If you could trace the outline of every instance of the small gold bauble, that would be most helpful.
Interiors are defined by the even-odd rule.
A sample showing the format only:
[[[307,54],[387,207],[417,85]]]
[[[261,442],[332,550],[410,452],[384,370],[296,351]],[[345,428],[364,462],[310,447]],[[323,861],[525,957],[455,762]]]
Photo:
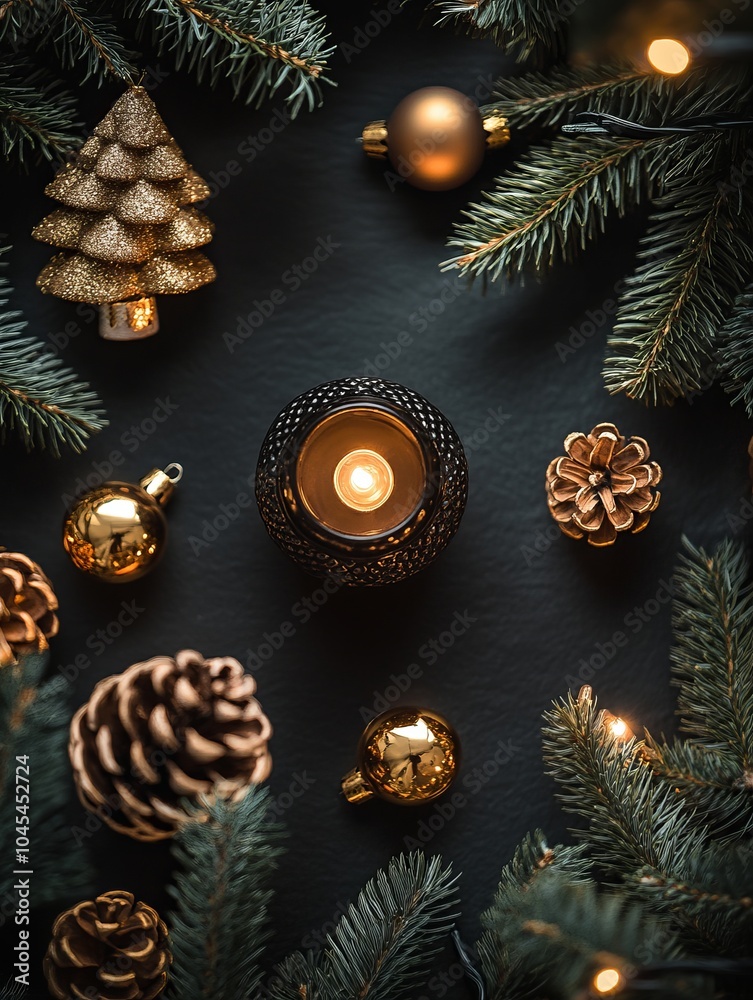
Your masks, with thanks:
[[[416,188],[436,191],[453,189],[463,184],[476,174],[484,158],[486,139],[482,117],[474,101],[461,93],[448,87],[434,86],[420,89],[407,96],[396,107],[387,122],[388,154],[395,170]]]
[[[123,482],[108,482],[79,499],[66,515],[63,527],[63,546],[79,569],[109,583],[128,582],[138,579],[153,569],[163,554],[166,543],[167,526],[161,507],[167,502],[182,474],[182,467],[174,463],[165,470],[154,469],[136,485]],[[171,468],[176,471],[172,476],[167,473]]]
[[[433,800],[445,792],[456,776],[459,766],[459,739],[454,729],[443,717],[432,711],[416,708],[400,708],[383,713],[372,721],[363,732],[358,749],[358,765],[343,778],[342,789],[349,802],[360,803],[376,795],[394,803],[406,805],[421,805]]]

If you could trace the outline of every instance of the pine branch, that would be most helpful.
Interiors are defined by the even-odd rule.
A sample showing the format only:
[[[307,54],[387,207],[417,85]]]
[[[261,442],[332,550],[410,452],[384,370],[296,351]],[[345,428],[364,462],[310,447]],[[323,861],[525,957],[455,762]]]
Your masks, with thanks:
[[[32,158],[60,159],[79,145],[81,139],[80,124],[76,119],[75,99],[42,71],[35,70],[25,61],[17,57],[7,60],[0,68],[0,151],[6,161],[14,157],[22,167]]]
[[[505,984],[505,992],[496,995],[512,1000],[533,993],[537,996],[573,997],[586,995],[583,987],[596,971],[607,966],[622,971],[646,961],[647,955],[653,960],[674,958],[680,951],[678,939],[666,920],[651,915],[638,903],[616,894],[598,894],[595,883],[572,883],[565,874],[554,869],[546,871],[515,902],[510,910],[497,910],[485,919],[509,953],[515,956],[519,986]]]
[[[100,84],[112,77],[132,84],[136,69],[132,62],[133,53],[129,52],[123,39],[110,21],[91,9],[95,5],[82,3],[78,0],[48,0],[49,12],[45,31],[52,39],[52,44],[64,68],[83,67],[83,81],[95,76]]]
[[[457,915],[453,911],[458,902],[456,881],[449,868],[442,868],[440,858],[426,859],[423,854],[416,852],[393,858],[386,871],[381,870],[367,884],[329,937],[321,979],[322,1000],[339,1000],[344,997],[360,1000],[395,1000],[417,986],[425,975],[442,939],[448,934]]]
[[[258,105],[285,85],[288,90],[286,100],[294,117],[304,103],[311,109],[321,102],[321,84],[331,82],[327,77],[328,61],[334,50],[329,40],[324,19],[304,0],[281,0],[275,3],[256,0],[132,0],[130,13],[153,22],[152,37],[160,53],[172,52],[178,66],[186,66],[195,71],[198,80],[208,77],[213,87],[222,78],[229,79],[235,96]]]
[[[268,818],[269,791],[253,785],[240,802],[231,804],[221,799],[203,802],[209,818],[188,823],[182,827],[172,844],[172,853],[182,867],[169,891],[177,904],[170,920],[174,963],[171,976],[170,995],[175,1000],[241,1000],[257,989],[263,975],[259,963],[269,934],[268,906],[273,894],[268,884],[281,851],[278,843],[280,830]]]
[[[63,447],[69,447],[78,452],[83,451],[88,437],[106,425],[101,404],[87,384],[79,381],[73,372],[52,355],[45,353],[37,341],[23,334],[26,325],[18,311],[1,311],[7,305],[11,291],[7,276],[0,274],[0,436],[4,437],[13,429],[28,448],[49,448],[53,455],[59,456]]]
[[[16,817],[19,813],[15,799],[15,780],[16,756],[28,756],[30,796],[29,810],[30,850],[34,872],[34,898],[38,906],[88,891],[91,875],[86,857],[65,817],[65,809],[73,793],[67,754],[67,747],[70,718],[65,680],[61,676],[46,682],[42,681],[48,662],[48,654],[21,657],[18,664],[4,667],[0,673],[0,828],[8,834],[17,827]],[[7,865],[0,877],[0,899],[5,900],[15,879]]]
[[[753,830],[753,795],[740,774],[739,766],[724,755],[700,745],[676,739],[671,743],[656,741],[647,736],[647,746],[653,771],[687,799],[703,822],[707,823],[716,840],[735,841]]]
[[[710,555],[685,541],[686,554],[681,556],[675,579],[677,586],[673,615],[676,642],[671,654],[673,671],[680,688],[678,704],[683,730],[705,749],[718,754],[737,771],[737,785],[747,790],[753,807],[753,618],[753,588],[749,580],[749,566],[743,545],[725,541]]]
[[[38,32],[43,24],[48,12],[46,0],[4,0],[0,0],[0,40],[8,43],[15,53],[19,51],[26,41]]]
[[[753,257],[749,233],[753,227],[753,193],[743,183],[731,194],[724,182],[747,154],[738,139],[712,135],[691,146],[686,157],[681,156],[656,203],[649,230],[641,242],[639,258],[643,261],[628,282],[608,344],[609,350],[604,372],[607,389],[652,403],[667,402],[706,387],[719,329],[750,275]]]
[[[638,752],[642,744],[632,742],[624,748],[600,721],[595,701],[577,702],[569,695],[544,714],[544,758],[551,774],[562,788],[558,795],[566,810],[588,821],[587,829],[578,829],[577,836],[586,842],[593,859],[614,875],[629,877],[638,869],[646,868],[661,874],[680,866],[692,847],[690,815],[682,800],[668,787],[658,783]]]
[[[323,1000],[320,990],[322,955],[310,951],[306,953],[296,952],[289,956],[277,966],[268,986],[269,992],[269,1000]]]
[[[722,847],[715,845],[692,852],[688,858],[683,878],[662,877],[653,872],[645,872],[640,879],[641,895],[654,908],[680,914],[683,922],[697,921],[708,941],[723,942],[724,954],[739,957],[748,956],[753,935],[753,847],[744,841]]]
[[[443,269],[459,268],[463,274],[473,277],[485,276],[492,280],[520,273],[529,268],[541,274],[556,260],[568,260],[591,239],[604,230],[607,213],[613,210],[622,215],[649,186],[646,162],[657,141],[611,141],[584,139],[575,142],[559,137],[548,146],[534,149],[513,172],[497,180],[495,190],[484,194],[484,203],[473,205],[464,213],[470,221],[457,225],[448,245],[464,248],[462,254],[444,263]]]
[[[563,30],[575,6],[555,0],[487,0],[437,0],[432,6],[439,10],[438,24],[454,21],[475,37],[490,38],[506,52],[515,52],[519,61],[527,58],[536,51],[554,51],[559,47]]]
[[[536,831],[523,839],[510,862],[503,870],[493,905],[482,916],[483,933],[477,947],[484,976],[489,993],[489,1000],[514,1000],[531,992],[537,983],[543,986],[543,977],[538,973],[532,974],[515,949],[511,947],[505,930],[509,920],[518,917],[525,895],[533,889],[545,873],[555,871],[562,873],[572,885],[587,883],[591,863],[585,858],[582,847],[549,847],[542,831]]]
[[[743,401],[749,416],[753,416],[753,284],[749,284],[745,290],[738,296],[731,313],[719,334],[719,363],[725,391],[733,395],[732,403]]]
[[[393,857],[386,871],[381,869],[366,885],[355,902],[341,918],[323,953],[294,954],[276,968],[271,990],[272,1000],[395,1000],[417,986],[426,974],[443,938],[450,933],[456,914],[452,912],[458,901],[456,880],[437,856],[428,861],[421,852]]]
[[[574,69],[558,67],[547,74],[535,72],[518,77],[502,77],[495,82],[489,103],[480,109],[483,114],[497,112],[504,116],[514,128],[547,127],[563,123],[583,111],[607,111],[620,117],[644,120],[653,115],[656,98],[667,96],[675,83],[670,78],[638,71],[634,66],[617,64]]]
[[[697,947],[726,953],[736,949],[742,925],[750,915],[741,897],[721,897],[709,908],[706,884],[695,884],[699,870],[712,870],[719,849],[709,842],[709,830],[701,824],[672,785],[659,781],[645,761],[643,742],[633,741],[623,747],[599,720],[594,701],[575,702],[570,695],[545,714],[544,755],[552,775],[563,788],[559,796],[566,809],[586,819],[588,828],[575,831],[588,846],[591,857],[609,873],[618,876],[631,894],[672,915],[685,937]],[[679,890],[687,901],[695,896],[700,900],[698,907],[678,906]]]

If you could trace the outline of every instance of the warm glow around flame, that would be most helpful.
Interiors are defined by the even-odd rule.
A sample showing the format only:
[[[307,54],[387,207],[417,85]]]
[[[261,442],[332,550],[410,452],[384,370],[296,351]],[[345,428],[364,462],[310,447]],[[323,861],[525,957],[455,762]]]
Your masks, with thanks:
[[[334,475],[334,486],[339,499],[352,509],[366,512],[376,510],[390,497],[394,486],[394,477],[392,468],[385,458],[372,450],[358,449],[347,454],[337,465]]]

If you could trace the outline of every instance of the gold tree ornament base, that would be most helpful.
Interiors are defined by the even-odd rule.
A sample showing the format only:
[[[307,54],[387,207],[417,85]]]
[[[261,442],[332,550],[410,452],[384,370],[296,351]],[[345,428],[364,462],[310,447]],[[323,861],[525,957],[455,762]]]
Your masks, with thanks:
[[[154,297],[145,297],[134,300],[104,304],[100,307],[99,330],[101,336],[105,339],[117,341],[126,341],[142,339],[156,334],[160,328],[156,302]]]

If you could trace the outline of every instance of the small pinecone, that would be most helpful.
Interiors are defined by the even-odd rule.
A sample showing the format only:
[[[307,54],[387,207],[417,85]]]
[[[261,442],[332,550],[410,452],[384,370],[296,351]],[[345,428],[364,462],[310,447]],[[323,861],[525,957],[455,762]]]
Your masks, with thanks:
[[[254,696],[257,684],[236,659],[228,657],[205,659],[195,650],[183,650],[174,657],[157,656],[98,682],[89,700],[72,719],[69,752],[81,802],[114,829],[148,842],[172,836],[187,816],[180,799],[212,794],[230,797],[242,794],[249,785],[263,781],[271,771],[271,758],[267,746],[272,726]]]
[[[647,526],[651,514],[659,504],[660,494],[653,489],[661,481],[662,473],[658,463],[648,460],[650,453],[648,443],[640,437],[624,438],[613,424],[603,423],[593,428],[590,434],[577,433],[569,434],[564,443],[567,454],[552,461],[547,469],[546,480],[549,508],[563,533],[574,538],[587,537],[590,545],[607,546],[615,542],[618,533],[626,531],[639,532]]]
[[[44,960],[44,972],[51,995],[58,1000],[80,1000],[96,997],[100,1000],[151,1000],[162,992],[167,982],[167,970],[171,962],[166,926],[153,908],[142,902],[136,902],[132,893],[116,890],[104,893],[92,901],[84,901],[58,915],[53,927],[53,935]]]
[[[57,634],[59,624],[56,614],[58,603],[50,581],[39,566],[27,556],[20,553],[0,551],[0,666],[14,662],[19,654],[39,652],[47,648],[47,639]]]

